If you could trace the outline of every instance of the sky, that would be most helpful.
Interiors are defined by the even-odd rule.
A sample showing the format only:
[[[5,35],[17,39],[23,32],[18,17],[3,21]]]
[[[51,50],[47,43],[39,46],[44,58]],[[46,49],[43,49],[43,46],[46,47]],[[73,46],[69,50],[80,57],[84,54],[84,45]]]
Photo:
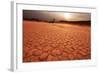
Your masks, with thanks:
[[[82,13],[68,12],[59,12],[47,11],[43,11],[29,10],[23,10],[23,17],[29,19],[35,18],[36,19],[43,20],[50,21],[54,19],[57,21],[62,21],[60,20],[67,21],[90,21],[91,19],[91,14],[89,13]]]

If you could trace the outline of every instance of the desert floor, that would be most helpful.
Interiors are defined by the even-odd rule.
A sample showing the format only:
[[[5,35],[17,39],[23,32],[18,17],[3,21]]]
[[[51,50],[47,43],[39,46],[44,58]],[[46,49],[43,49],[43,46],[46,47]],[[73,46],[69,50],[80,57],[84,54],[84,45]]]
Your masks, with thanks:
[[[67,24],[57,23],[38,22],[34,21],[28,21],[24,20],[23,23],[23,62],[31,62],[48,61],[53,61],[70,60],[80,60],[91,59],[91,39],[90,37],[91,33],[90,35],[91,29],[90,31],[90,26],[83,26]]]

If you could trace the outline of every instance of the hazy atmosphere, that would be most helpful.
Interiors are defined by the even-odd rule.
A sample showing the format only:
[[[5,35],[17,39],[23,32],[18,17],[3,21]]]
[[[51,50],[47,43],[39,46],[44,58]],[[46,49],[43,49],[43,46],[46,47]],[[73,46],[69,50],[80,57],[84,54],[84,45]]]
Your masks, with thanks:
[[[89,13],[80,13],[66,12],[59,12],[45,11],[36,11],[28,10],[24,10],[23,12],[24,16],[23,14],[25,20],[26,19],[33,19],[33,18],[37,19],[51,21],[49,20],[55,19],[55,21],[62,21],[60,20],[69,21],[90,21],[91,19],[91,14]]]

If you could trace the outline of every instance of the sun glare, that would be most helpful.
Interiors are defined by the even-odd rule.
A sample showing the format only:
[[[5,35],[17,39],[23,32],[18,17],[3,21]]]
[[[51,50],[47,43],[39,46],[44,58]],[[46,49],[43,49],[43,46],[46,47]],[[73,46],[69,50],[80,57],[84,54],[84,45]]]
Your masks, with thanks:
[[[72,14],[70,13],[64,13],[65,20],[66,19],[70,19],[72,16]]]

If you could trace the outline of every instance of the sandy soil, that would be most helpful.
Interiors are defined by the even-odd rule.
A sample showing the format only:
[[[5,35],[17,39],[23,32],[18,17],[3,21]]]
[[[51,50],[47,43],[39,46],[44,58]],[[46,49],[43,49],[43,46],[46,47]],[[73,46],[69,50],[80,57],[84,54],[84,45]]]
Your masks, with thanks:
[[[31,62],[48,61],[53,61],[70,60],[76,60],[91,59],[91,49],[90,44],[91,40],[90,35],[90,26],[82,26],[66,24],[56,23],[37,22],[33,21],[25,21],[24,19],[23,26],[23,62]]]

